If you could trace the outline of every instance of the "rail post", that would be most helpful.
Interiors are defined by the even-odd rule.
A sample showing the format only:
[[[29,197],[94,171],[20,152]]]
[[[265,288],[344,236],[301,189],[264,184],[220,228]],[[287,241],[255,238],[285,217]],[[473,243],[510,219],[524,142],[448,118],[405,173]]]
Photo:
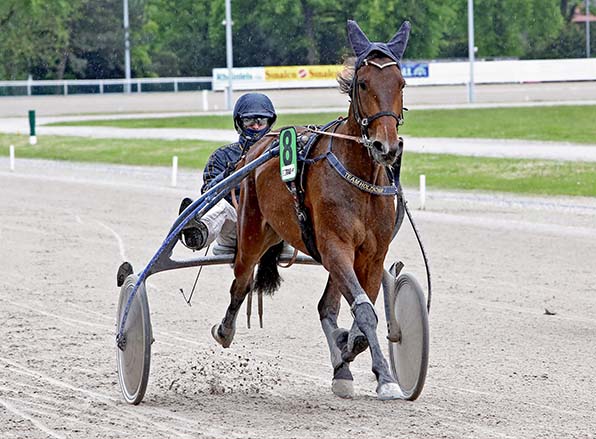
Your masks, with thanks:
[[[420,209],[423,210],[425,209],[426,191],[426,178],[424,174],[420,174]]]
[[[178,162],[178,156],[173,156],[172,159],[172,167],[171,186],[176,188],[177,184]]]
[[[36,132],[36,117],[35,110],[29,110],[29,118],[30,134],[29,141],[30,145],[34,145],[37,143]]]
[[[15,152],[14,145],[11,144],[9,148],[10,164],[10,171],[14,171],[15,169]]]
[[[202,90],[202,101],[203,111],[208,111],[208,91],[206,90]]]

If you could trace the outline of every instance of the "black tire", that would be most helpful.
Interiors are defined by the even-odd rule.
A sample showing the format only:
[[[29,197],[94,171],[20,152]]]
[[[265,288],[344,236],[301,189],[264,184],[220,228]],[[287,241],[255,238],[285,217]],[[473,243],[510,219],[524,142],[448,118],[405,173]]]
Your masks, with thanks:
[[[394,284],[395,292],[393,301],[390,305],[390,316],[389,321],[390,333],[400,333],[400,340],[396,342],[389,342],[389,350],[390,364],[393,375],[399,384],[406,399],[412,401],[418,398],[423,389],[428,369],[429,353],[429,328],[428,315],[424,293],[419,283],[411,274],[406,273],[399,276]]]
[[[149,309],[144,281],[139,287],[131,303],[123,332],[126,342],[123,349],[117,348],[117,366],[120,388],[126,402],[136,405],[142,401],[147,387],[150,369],[151,345],[153,339]],[[132,274],[126,278],[121,288],[118,304],[116,329],[118,333],[127,302],[138,279],[138,275]]]

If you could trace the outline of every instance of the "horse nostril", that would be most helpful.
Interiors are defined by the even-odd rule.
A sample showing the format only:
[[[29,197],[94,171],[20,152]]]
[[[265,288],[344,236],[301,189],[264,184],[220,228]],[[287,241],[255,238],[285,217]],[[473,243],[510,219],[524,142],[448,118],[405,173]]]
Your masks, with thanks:
[[[387,152],[385,147],[384,143],[378,140],[374,140],[372,144],[373,148],[380,152],[380,153],[384,154]]]

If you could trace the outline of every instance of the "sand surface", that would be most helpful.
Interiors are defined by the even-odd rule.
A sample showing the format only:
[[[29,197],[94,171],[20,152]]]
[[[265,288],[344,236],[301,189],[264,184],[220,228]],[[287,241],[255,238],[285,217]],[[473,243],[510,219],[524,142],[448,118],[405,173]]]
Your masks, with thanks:
[[[242,309],[236,338],[230,349],[223,349],[212,340],[208,329],[224,316],[232,272],[228,266],[205,267],[191,306],[185,304],[178,289],[190,292],[197,269],[178,270],[149,277],[148,293],[155,339],[148,390],[142,405],[130,406],[121,398],[116,371],[115,318],[118,295],[114,274],[122,260],[130,260],[137,271],[142,269],[160,245],[176,214],[181,196],[198,193],[199,176],[181,172],[177,189],[169,186],[169,170],[21,160],[15,172],[9,172],[7,158],[0,161],[0,438],[17,438],[372,438],[395,437],[496,438],[596,438],[596,380],[594,372],[596,316],[596,200],[584,198],[533,198],[470,193],[429,192],[425,211],[418,210],[418,193],[406,191],[434,269],[434,299],[430,317],[431,335],[430,366],[426,385],[419,401],[378,402],[368,353],[361,355],[352,366],[357,394],[353,400],[339,400],[329,390],[332,372],[316,309],[327,275],[321,267],[295,266],[281,272],[285,282],[274,297],[265,299],[265,328],[247,329]],[[386,266],[399,257],[407,269],[423,281],[422,261],[411,230],[406,224],[392,245]],[[385,323],[380,302],[379,338],[384,339]],[[344,305],[340,322],[348,327],[352,318]]]

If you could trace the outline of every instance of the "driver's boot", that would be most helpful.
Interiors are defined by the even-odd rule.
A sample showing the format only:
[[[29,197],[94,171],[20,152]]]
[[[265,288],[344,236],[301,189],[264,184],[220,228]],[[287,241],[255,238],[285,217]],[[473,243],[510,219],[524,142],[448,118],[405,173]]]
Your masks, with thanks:
[[[207,227],[203,221],[192,218],[182,231],[180,239],[185,246],[193,250],[199,250],[205,247],[209,235]],[[179,215],[194,201],[189,198],[184,198],[181,203],[179,210]]]

